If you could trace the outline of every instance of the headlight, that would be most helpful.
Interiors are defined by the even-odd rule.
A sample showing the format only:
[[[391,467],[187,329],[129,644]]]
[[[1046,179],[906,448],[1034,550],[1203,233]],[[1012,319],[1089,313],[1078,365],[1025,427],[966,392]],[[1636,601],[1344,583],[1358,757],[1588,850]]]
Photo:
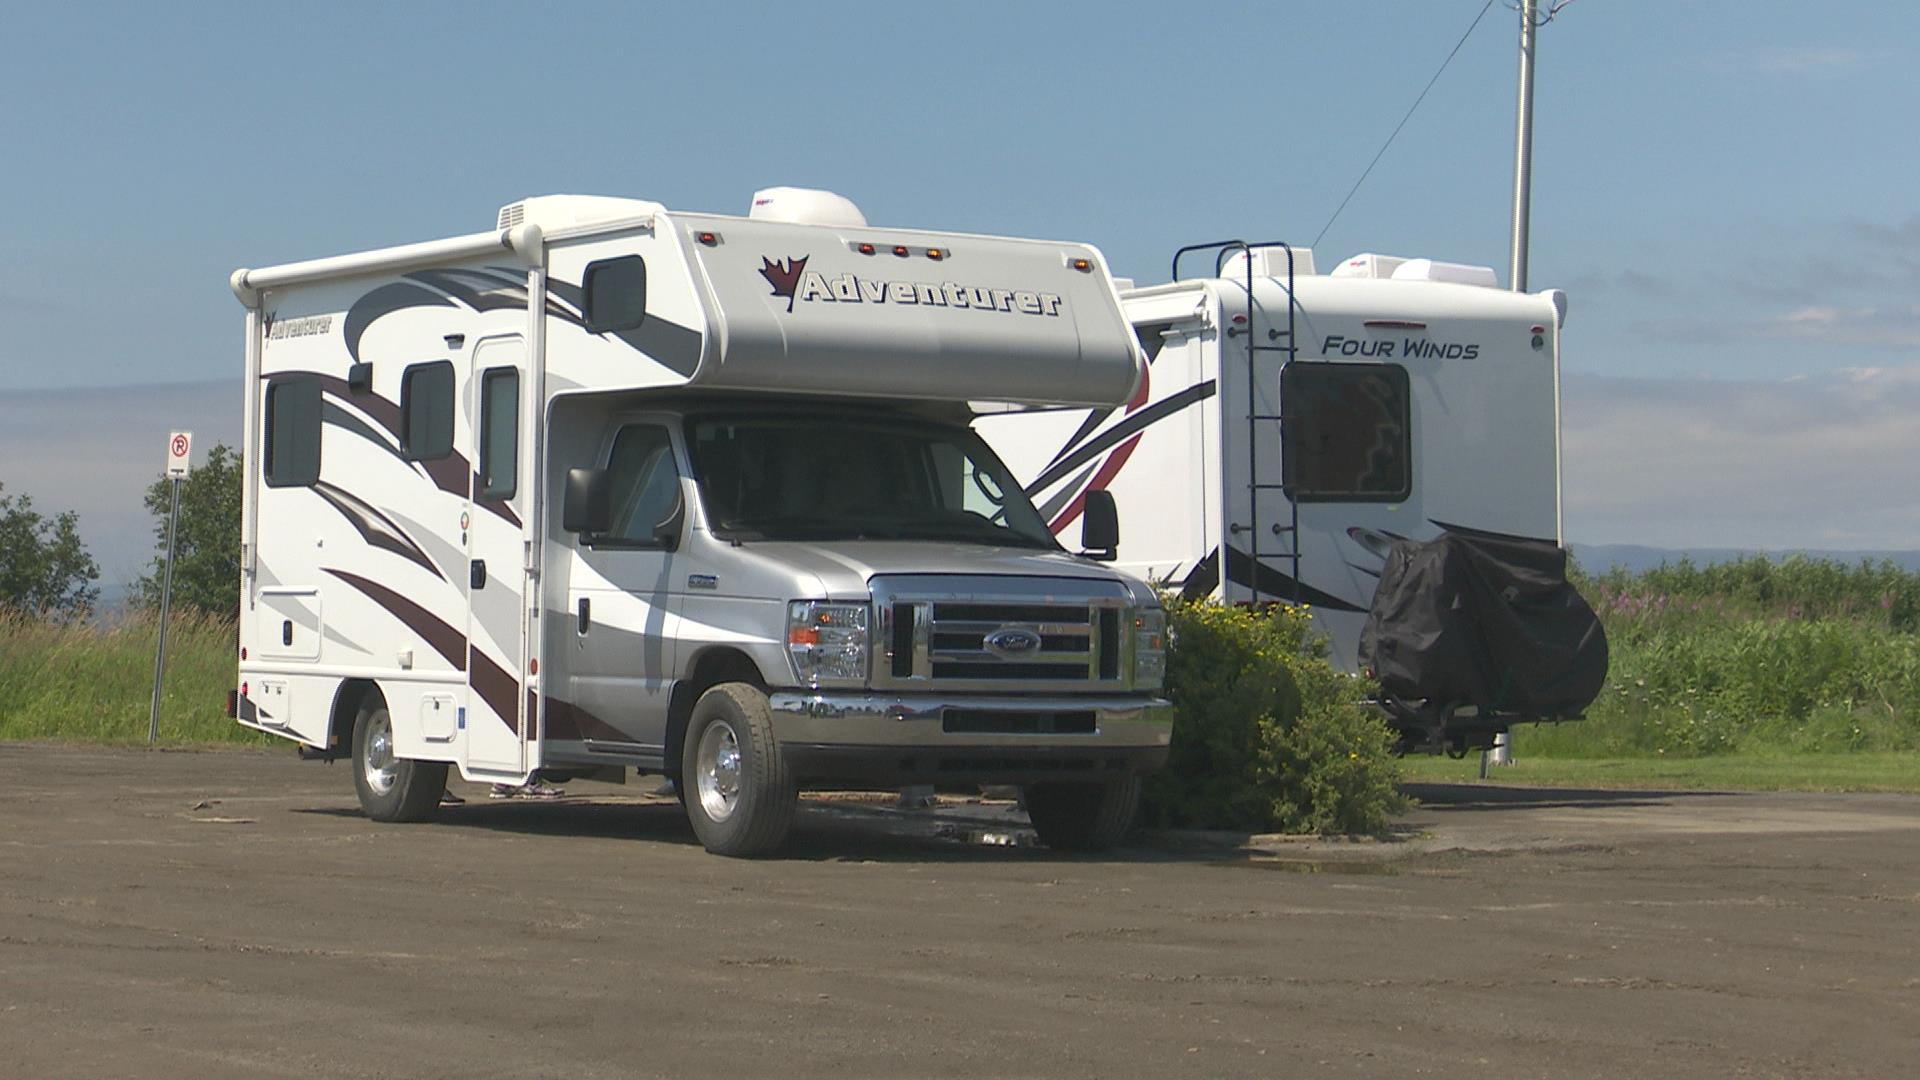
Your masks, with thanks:
[[[1159,689],[1163,686],[1165,673],[1166,618],[1163,609],[1141,609],[1133,612],[1134,653],[1133,684],[1136,689]]]
[[[814,687],[824,682],[863,682],[867,676],[869,661],[869,607],[864,604],[831,603],[820,601],[794,601],[789,603],[787,636],[789,653],[796,676],[801,683]]]

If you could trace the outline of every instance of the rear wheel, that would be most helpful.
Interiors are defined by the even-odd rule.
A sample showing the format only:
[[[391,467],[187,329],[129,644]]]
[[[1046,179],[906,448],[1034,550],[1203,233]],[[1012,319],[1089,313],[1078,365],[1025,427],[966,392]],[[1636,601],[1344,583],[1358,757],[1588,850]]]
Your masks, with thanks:
[[[685,738],[679,789],[695,834],[709,851],[726,856],[756,856],[773,852],[783,843],[791,829],[798,792],[773,735],[770,710],[765,693],[746,683],[725,683],[707,690],[694,705]]]
[[[433,814],[446,787],[447,764],[399,758],[395,753],[391,719],[386,705],[376,699],[364,704],[356,720],[353,742],[354,782],[359,801],[368,817],[381,822],[405,822],[425,820]]]
[[[1132,828],[1140,800],[1142,785],[1139,776],[1130,776],[1122,780],[1100,783],[1072,783],[1060,782],[1033,784],[1024,787],[1024,800],[1031,823],[1042,841],[1049,847],[1059,851],[1094,852],[1107,850],[1120,842]]]

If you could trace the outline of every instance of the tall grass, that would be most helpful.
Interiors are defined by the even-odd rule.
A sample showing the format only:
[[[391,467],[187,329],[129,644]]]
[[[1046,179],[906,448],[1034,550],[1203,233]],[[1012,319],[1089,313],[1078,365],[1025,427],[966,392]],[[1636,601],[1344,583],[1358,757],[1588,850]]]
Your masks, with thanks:
[[[1885,563],[1851,565],[1797,556],[1776,562],[1760,556],[1705,568],[1683,562],[1635,575],[1616,571],[1579,582],[1607,628],[1611,657],[1608,685],[1584,721],[1556,728],[1522,729],[1515,734],[1515,751],[1550,757],[1622,757],[1920,749],[1920,576]]]
[[[137,614],[108,626],[46,621],[0,611],[0,739],[68,738],[110,743],[145,744],[148,729],[157,620],[152,614]],[[169,744],[229,743],[264,744],[267,738],[245,729],[225,715],[225,695],[236,679],[236,634],[233,622],[195,614],[174,615],[169,635],[166,678],[160,713],[159,740]]]

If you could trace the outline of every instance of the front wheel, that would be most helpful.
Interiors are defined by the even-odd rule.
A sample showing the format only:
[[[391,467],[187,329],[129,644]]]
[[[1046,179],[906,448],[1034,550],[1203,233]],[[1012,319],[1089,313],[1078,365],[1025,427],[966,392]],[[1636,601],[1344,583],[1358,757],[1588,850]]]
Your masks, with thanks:
[[[446,787],[447,764],[399,758],[395,753],[391,719],[385,703],[373,699],[362,706],[354,727],[353,754],[355,788],[364,813],[377,822],[409,822],[427,820],[434,812]]]
[[[1029,785],[1024,788],[1024,802],[1032,824],[1040,839],[1049,847],[1058,851],[1095,852],[1107,850],[1120,842],[1132,828],[1141,797],[1142,783],[1137,775],[1109,782],[1045,783]]]
[[[762,691],[745,683],[725,683],[709,689],[695,702],[685,738],[679,788],[694,832],[710,853],[739,857],[769,854],[780,846],[790,832],[798,794],[774,736],[768,699]]]

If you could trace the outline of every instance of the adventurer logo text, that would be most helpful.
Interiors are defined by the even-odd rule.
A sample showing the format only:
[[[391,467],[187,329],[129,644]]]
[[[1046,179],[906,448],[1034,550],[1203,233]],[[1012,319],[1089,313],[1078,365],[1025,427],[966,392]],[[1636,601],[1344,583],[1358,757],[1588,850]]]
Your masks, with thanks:
[[[806,270],[807,257],[791,258],[778,262],[763,257],[760,272],[772,288],[771,296],[788,300],[787,311],[793,311],[796,303],[879,304],[945,307],[1058,318],[1064,301],[1058,294],[968,285],[952,281],[934,282],[883,279],[844,273],[830,278],[819,272]]]

